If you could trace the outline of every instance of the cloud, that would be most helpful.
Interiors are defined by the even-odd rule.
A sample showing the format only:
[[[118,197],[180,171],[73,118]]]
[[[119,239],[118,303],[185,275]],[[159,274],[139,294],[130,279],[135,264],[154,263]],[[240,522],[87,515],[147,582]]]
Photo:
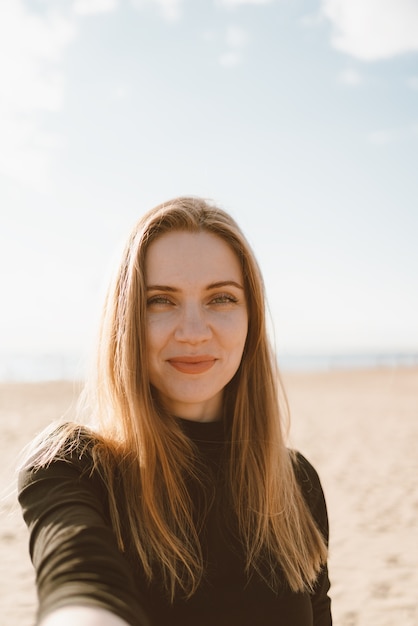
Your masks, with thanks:
[[[319,11],[304,15],[300,20],[301,26],[308,28],[314,28],[322,25],[325,19],[323,14]]]
[[[220,55],[219,60],[220,64],[225,67],[231,68],[239,65],[242,59],[242,51],[247,44],[248,44],[249,38],[247,31],[239,26],[229,26],[226,32],[225,41],[228,49],[222,54]]]
[[[237,6],[246,5],[261,5],[270,3],[273,0],[217,0],[217,4],[230,8],[239,7]]]
[[[71,21],[56,14],[33,14],[28,11],[21,0],[4,0],[0,4],[0,172],[20,182],[44,189],[48,183],[48,152],[59,140],[42,129],[38,120],[41,113],[58,111],[62,106],[64,91],[64,77],[59,68],[59,62],[64,50],[75,36],[75,27]]]
[[[418,51],[418,2],[414,0],[322,0],[321,10],[323,15],[331,21],[333,27],[332,44],[335,48],[356,58],[366,61],[372,61],[389,58],[405,53]]]
[[[155,0],[156,4],[160,7],[161,12],[164,17],[169,20],[175,20],[179,19],[181,14],[181,10],[182,0]]]
[[[74,0],[73,9],[75,14],[84,16],[110,12],[116,9],[118,5],[118,0]]]
[[[353,69],[348,68],[340,73],[338,78],[339,82],[345,85],[354,87],[359,85],[363,82],[363,78],[361,74],[357,71]]]
[[[181,11],[183,0],[131,0],[131,4],[137,9],[142,9],[145,5],[150,4],[154,4],[159,8],[161,13],[164,18],[170,21],[175,21],[179,19],[181,15]]]
[[[241,55],[236,51],[231,50],[220,55],[219,59],[219,63],[224,67],[228,68],[232,68],[240,64],[241,60]]]
[[[226,42],[229,47],[236,49],[244,47],[248,43],[249,39],[247,32],[241,27],[237,26],[231,26],[227,28],[226,37]]]

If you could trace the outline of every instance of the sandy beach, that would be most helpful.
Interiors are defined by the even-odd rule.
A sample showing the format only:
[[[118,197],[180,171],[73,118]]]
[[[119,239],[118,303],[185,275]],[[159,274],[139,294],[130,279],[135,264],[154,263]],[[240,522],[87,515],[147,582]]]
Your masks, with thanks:
[[[334,623],[338,626],[418,626],[418,453],[418,368],[383,368],[371,370],[334,371],[311,373],[288,373],[283,375],[292,415],[291,442],[314,464],[320,475],[327,498],[331,528],[330,561]],[[78,389],[72,382],[0,385],[0,441],[2,458],[0,516],[0,626],[33,626],[36,607],[34,577],[28,553],[27,533],[13,495],[4,495],[15,486],[14,468],[19,453],[35,434],[50,422],[65,414],[71,418]]]

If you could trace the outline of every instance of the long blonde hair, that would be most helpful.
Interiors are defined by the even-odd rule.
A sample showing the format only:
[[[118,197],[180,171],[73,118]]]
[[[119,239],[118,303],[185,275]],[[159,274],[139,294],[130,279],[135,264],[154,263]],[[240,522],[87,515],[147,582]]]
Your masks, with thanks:
[[[136,550],[148,580],[153,580],[157,563],[167,592],[172,600],[178,591],[190,596],[195,592],[204,572],[203,557],[185,476],[200,480],[192,443],[182,431],[177,421],[165,413],[149,381],[147,364],[145,263],[148,245],[167,231],[210,232],[223,239],[233,250],[241,264],[249,318],[248,334],[240,367],[224,392],[224,419],[227,435],[226,488],[236,519],[236,527],[245,550],[247,573],[257,572],[276,590],[279,585],[278,563],[293,591],[311,589],[326,558],[326,545],[303,499],[295,477],[292,456],[286,446],[282,430],[284,415],[279,407],[278,396],[280,384],[266,330],[264,286],[258,266],[248,242],[230,215],[198,197],[179,197],[156,207],[138,221],[128,241],[117,276],[107,295],[101,326],[96,374],[87,387],[89,406],[97,425],[93,458],[108,487],[111,519],[121,550],[126,549],[128,543]],[[115,468],[121,478],[115,482]]]

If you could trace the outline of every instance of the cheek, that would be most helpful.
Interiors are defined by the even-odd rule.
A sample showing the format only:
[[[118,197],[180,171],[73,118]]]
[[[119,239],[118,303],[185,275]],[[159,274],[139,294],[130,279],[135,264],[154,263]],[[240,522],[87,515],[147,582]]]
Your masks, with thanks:
[[[161,331],[156,324],[148,324],[147,328],[146,339],[147,350],[148,360],[149,365],[151,365],[157,356],[161,348],[162,340],[162,336]]]
[[[236,324],[237,332],[239,332],[242,341],[245,342],[246,338],[247,338],[249,322],[248,317],[247,311],[246,310],[242,312],[242,313]]]
[[[170,332],[170,325],[166,319],[162,316],[152,317],[148,318],[147,323],[147,341],[150,348],[157,346],[162,343],[167,336]]]
[[[245,318],[245,320],[243,321],[241,337],[241,353],[240,360],[242,357],[247,343],[249,328],[249,323],[248,316],[246,313]]]
[[[240,352],[241,357],[246,343],[248,331],[248,319],[246,313],[236,318],[230,326],[229,331],[225,333],[231,343],[231,347],[234,347],[236,352]]]

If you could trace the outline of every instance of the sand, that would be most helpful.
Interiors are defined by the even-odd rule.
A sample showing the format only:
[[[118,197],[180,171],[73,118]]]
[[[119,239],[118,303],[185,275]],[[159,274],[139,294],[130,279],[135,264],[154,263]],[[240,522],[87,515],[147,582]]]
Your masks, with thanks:
[[[326,494],[331,526],[330,562],[334,623],[339,626],[418,626],[418,368],[336,371],[313,373],[288,373],[283,375],[292,415],[292,445],[302,451],[317,468]],[[0,491],[12,487],[15,481],[13,470],[19,452],[28,441],[48,423],[66,413],[72,416],[77,389],[72,383],[44,383],[40,384],[0,384],[0,421],[2,464]],[[36,596],[33,573],[28,554],[27,533],[12,495],[0,501],[0,626],[33,626],[36,607]]]

